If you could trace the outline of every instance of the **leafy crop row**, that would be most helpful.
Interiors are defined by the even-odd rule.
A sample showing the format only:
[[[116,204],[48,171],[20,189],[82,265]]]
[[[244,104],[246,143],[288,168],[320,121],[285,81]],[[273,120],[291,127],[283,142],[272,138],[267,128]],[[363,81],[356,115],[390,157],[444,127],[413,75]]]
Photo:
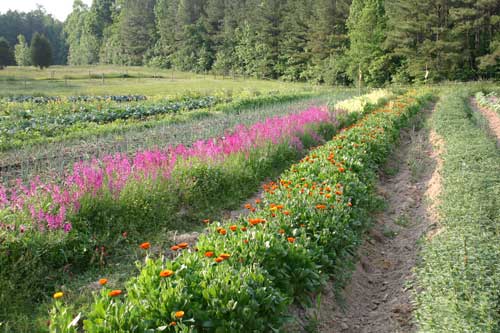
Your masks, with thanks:
[[[366,226],[368,212],[373,206],[373,185],[377,166],[385,159],[396,140],[400,129],[428,97],[407,95],[370,114],[358,123],[337,135],[331,141],[315,150],[284,174],[278,182],[267,184],[264,199],[246,207],[252,211],[248,218],[210,224],[206,233],[199,237],[197,244],[176,244],[171,248],[175,254],[172,260],[147,256],[139,276],[130,280],[124,289],[107,290],[105,282],[90,311],[84,314],[84,329],[90,332],[217,331],[263,332],[278,329],[283,322],[283,315],[292,300],[318,290],[323,282],[342,264],[360,241],[361,232]],[[64,305],[64,297],[58,293],[51,320],[53,330],[63,327],[76,331],[79,323],[67,326],[73,319],[72,310]],[[150,247],[149,242],[140,246],[147,251]]]
[[[500,237],[499,233],[500,217],[500,156],[493,140],[488,137],[485,132],[471,121],[471,111],[468,107],[468,91],[455,89],[444,91],[431,121],[437,132],[444,139],[444,146],[441,194],[440,199],[438,229],[435,235],[424,243],[422,264],[418,271],[419,292],[417,296],[418,309],[416,315],[421,332],[500,332]]]
[[[98,96],[88,96],[81,95],[77,96],[70,96],[66,97],[52,96],[13,96],[4,98],[5,101],[12,103],[26,103],[26,102],[38,104],[46,104],[50,103],[64,101],[73,102],[77,102],[84,101],[82,102],[101,101],[128,102],[135,101],[142,101],[147,99],[147,97],[142,95],[120,95]]]
[[[490,93],[485,95],[483,92],[477,92],[475,96],[476,99],[479,104],[484,107],[490,108],[500,114],[500,98],[496,95],[495,91]]]

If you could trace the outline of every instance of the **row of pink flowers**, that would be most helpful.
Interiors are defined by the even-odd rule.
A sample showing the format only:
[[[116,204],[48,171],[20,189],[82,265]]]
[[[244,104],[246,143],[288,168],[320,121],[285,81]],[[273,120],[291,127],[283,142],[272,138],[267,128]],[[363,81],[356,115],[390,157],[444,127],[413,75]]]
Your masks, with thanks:
[[[7,211],[13,216],[24,216],[23,224],[17,228],[13,225],[0,221],[0,229],[24,231],[28,229],[43,230],[53,230],[62,229],[68,232],[72,229],[68,219],[68,214],[76,214],[80,208],[82,198],[86,196],[97,197],[107,192],[117,199],[130,181],[159,181],[170,178],[173,170],[179,161],[189,161],[193,159],[207,163],[219,163],[232,154],[248,153],[252,150],[271,144],[279,144],[287,142],[298,149],[302,149],[299,137],[309,125],[335,121],[335,117],[325,108],[312,108],[302,112],[281,117],[276,116],[250,126],[238,125],[230,132],[221,137],[197,141],[190,148],[183,145],[161,149],[137,152],[132,158],[120,153],[107,156],[99,160],[77,162],[69,174],[60,179],[45,183],[36,178],[26,186],[19,180],[16,187],[7,189],[0,184],[0,219],[9,214],[1,214]]]

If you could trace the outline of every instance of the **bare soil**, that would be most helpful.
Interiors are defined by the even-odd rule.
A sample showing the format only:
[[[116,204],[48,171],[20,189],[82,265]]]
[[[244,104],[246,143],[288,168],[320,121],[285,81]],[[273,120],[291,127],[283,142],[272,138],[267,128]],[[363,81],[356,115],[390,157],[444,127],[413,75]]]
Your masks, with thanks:
[[[377,191],[386,201],[388,208],[375,216],[375,222],[372,228],[367,234],[364,243],[358,250],[358,260],[350,282],[342,291],[340,296],[336,294],[332,284],[328,285],[321,295],[319,307],[313,309],[292,309],[292,313],[297,317],[294,331],[373,333],[403,332],[408,333],[416,331],[412,314],[414,307],[412,300],[414,275],[413,270],[418,261],[420,239],[440,232],[436,207],[440,190],[440,176],[441,162],[439,158],[443,145],[437,134],[424,128],[413,128],[402,133],[400,144],[379,176]]]
[[[474,111],[479,112],[487,119],[490,131],[496,138],[497,140],[497,144],[500,145],[500,115],[496,112],[486,107],[480,106],[477,102],[475,98],[471,98],[470,102],[472,107]]]

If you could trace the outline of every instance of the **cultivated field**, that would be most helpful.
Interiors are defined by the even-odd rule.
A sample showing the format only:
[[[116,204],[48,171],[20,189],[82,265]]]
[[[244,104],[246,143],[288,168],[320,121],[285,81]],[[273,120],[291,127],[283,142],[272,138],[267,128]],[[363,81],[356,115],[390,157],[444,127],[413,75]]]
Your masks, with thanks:
[[[206,332],[329,331],[347,331],[496,332],[500,327],[498,302],[500,286],[498,227],[500,212],[500,160],[495,135],[499,88],[490,84],[397,88],[360,92],[356,89],[319,87],[300,84],[176,73],[140,68],[101,67],[89,68],[55,67],[45,71],[10,68],[0,72],[0,255],[0,330],[20,332]]]

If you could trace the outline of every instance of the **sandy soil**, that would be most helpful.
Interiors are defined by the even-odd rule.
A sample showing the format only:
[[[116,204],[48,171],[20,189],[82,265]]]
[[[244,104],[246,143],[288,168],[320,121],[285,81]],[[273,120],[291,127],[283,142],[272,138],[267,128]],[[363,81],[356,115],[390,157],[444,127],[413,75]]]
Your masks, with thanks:
[[[414,278],[413,269],[417,264],[419,249],[418,241],[425,236],[431,237],[440,231],[436,209],[440,187],[440,174],[441,163],[439,156],[442,150],[442,142],[436,134],[425,129],[411,129],[402,133],[400,144],[381,173],[377,190],[387,203],[387,209],[375,216],[374,227],[367,233],[365,242],[359,249],[357,263],[350,282],[343,290],[340,297],[336,297],[331,284],[326,287],[321,296],[319,308],[299,311],[293,308],[292,313],[298,316],[294,331],[311,331],[311,327],[320,332],[385,333],[400,332],[408,333],[417,330],[413,321],[412,284]]]

